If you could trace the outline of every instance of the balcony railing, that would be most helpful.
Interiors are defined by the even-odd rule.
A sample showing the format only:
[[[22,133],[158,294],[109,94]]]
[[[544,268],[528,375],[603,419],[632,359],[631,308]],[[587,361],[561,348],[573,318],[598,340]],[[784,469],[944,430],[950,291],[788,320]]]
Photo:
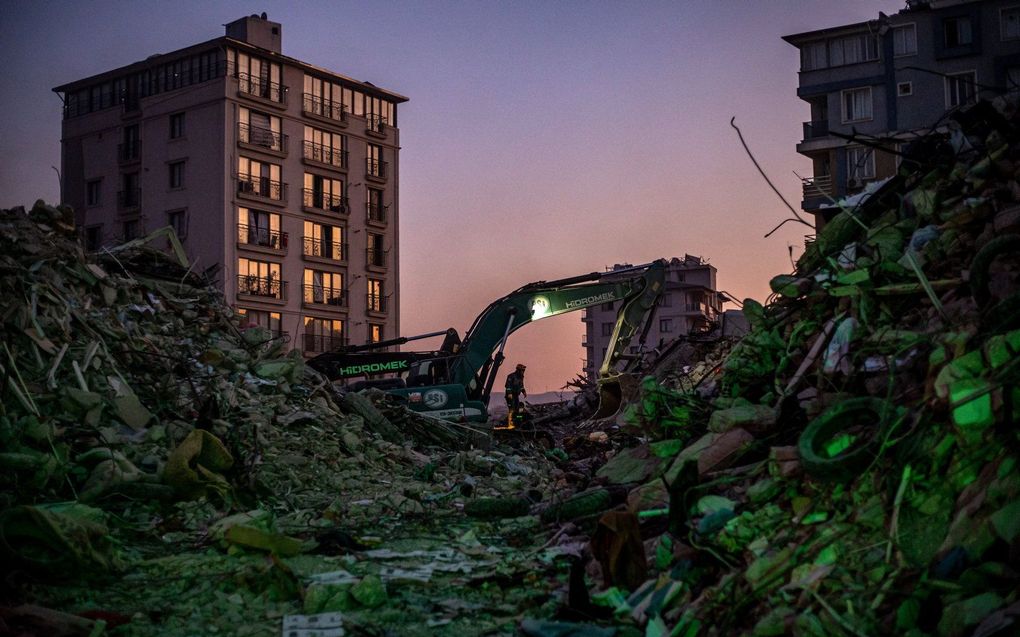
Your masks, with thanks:
[[[803,123],[803,137],[804,141],[828,136],[828,120],[814,120]]]
[[[375,160],[368,158],[366,161],[366,173],[369,177],[373,177],[379,179],[387,179],[387,162],[380,160]]]
[[[238,294],[270,298],[281,299],[285,298],[286,283],[276,278],[264,278],[251,275],[238,275]]]
[[[346,291],[341,288],[335,288],[312,284],[307,284],[303,286],[303,298],[305,303],[310,303],[327,305],[339,307],[344,307],[347,305],[346,300]]]
[[[267,228],[244,225],[238,225],[238,241],[242,244],[262,246],[280,250],[285,250],[288,245],[288,233],[272,230]]]
[[[387,223],[387,212],[388,206],[375,203],[367,203],[366,206],[367,211],[366,216],[367,220],[371,222],[382,223]]]
[[[117,196],[117,202],[118,208],[122,210],[126,209],[137,208],[140,204],[140,189],[137,188],[118,191]]]
[[[387,312],[387,300],[385,296],[374,294],[367,294],[366,297],[368,311],[379,312]]]
[[[813,177],[803,179],[803,198],[806,200],[821,197],[833,197],[833,183],[831,175],[818,175]]]
[[[265,128],[238,123],[238,139],[240,143],[262,147],[274,151],[281,152],[285,151],[288,136]]]
[[[265,99],[282,104],[286,104],[286,96],[287,92],[286,87],[259,77],[255,77],[243,72],[238,74],[238,89],[240,93]]]
[[[306,207],[344,214],[349,213],[349,206],[348,199],[340,195],[335,195],[321,191],[307,188],[303,190],[303,205]]]
[[[322,353],[334,351],[347,344],[347,340],[344,336],[326,335],[303,334],[303,351],[311,353]]]
[[[140,158],[141,140],[134,140],[134,141],[122,143],[117,145],[118,153],[118,159],[120,163],[126,163],[138,160]]]
[[[272,200],[283,201],[286,199],[286,184],[263,177],[254,176],[241,173],[238,177],[237,189],[239,194],[260,197]]]
[[[380,115],[370,115],[372,114],[366,116],[367,122],[366,130],[369,132],[380,133],[385,134],[388,123],[387,118]]]
[[[324,100],[320,97],[305,93],[303,95],[303,104],[302,108],[304,113],[315,115],[333,120],[339,122],[347,122],[347,113],[346,108],[343,104]]]
[[[349,247],[348,244],[305,236],[303,239],[303,254],[307,256],[312,256],[330,259],[340,261],[346,261]]]
[[[347,151],[308,141],[304,141],[303,146],[303,158],[344,169],[348,168],[348,153]]]
[[[377,267],[386,267],[386,251],[381,249],[373,248],[370,247],[366,249],[366,261],[367,265]]]

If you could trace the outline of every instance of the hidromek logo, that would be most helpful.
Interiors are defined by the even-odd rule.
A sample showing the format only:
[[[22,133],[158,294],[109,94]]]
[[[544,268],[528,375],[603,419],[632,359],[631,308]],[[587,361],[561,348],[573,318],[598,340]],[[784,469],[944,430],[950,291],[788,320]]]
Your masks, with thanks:
[[[402,361],[394,361],[383,363],[375,363],[359,365],[353,365],[339,368],[339,373],[344,376],[351,376],[366,373],[397,372],[408,369],[408,361],[400,360]]]
[[[565,308],[572,308],[606,302],[615,300],[615,296],[613,292],[607,292],[600,295],[592,296],[565,302]]]

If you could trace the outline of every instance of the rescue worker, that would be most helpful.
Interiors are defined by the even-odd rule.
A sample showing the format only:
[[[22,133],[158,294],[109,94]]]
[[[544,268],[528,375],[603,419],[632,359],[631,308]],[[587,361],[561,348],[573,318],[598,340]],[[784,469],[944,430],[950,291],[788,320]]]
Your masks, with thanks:
[[[524,374],[526,367],[524,364],[517,364],[514,372],[507,376],[505,387],[505,395],[508,411],[508,424],[512,426],[514,421],[514,416],[520,406],[520,396],[527,397],[527,393],[524,386]]]

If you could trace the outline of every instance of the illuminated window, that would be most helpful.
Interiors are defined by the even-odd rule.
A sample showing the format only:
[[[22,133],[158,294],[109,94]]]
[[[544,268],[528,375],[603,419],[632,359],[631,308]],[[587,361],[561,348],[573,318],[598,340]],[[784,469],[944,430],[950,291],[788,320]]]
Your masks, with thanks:
[[[339,261],[346,259],[346,248],[343,238],[343,228],[309,221],[304,221],[303,255],[321,257]]]
[[[384,338],[384,327],[382,324],[370,323],[368,324],[369,332],[369,342],[376,343],[381,342]]]
[[[281,278],[281,264],[244,258],[238,258],[238,294],[243,294],[281,299],[283,298],[283,284]]]
[[[284,249],[285,245],[285,239],[286,233],[281,233],[281,215],[273,213],[242,207],[238,207],[238,240],[239,244],[255,245],[277,249]]]
[[[333,351],[346,343],[343,320],[327,319],[305,316],[304,321],[304,328],[303,349],[307,352],[317,353]]]
[[[306,303],[313,303],[337,306],[343,306],[345,297],[343,283],[343,274],[339,272],[332,272],[316,270],[305,268],[304,273],[303,298]]]
[[[384,284],[383,280],[369,278],[367,282],[367,309],[370,311],[381,312],[385,311]]]

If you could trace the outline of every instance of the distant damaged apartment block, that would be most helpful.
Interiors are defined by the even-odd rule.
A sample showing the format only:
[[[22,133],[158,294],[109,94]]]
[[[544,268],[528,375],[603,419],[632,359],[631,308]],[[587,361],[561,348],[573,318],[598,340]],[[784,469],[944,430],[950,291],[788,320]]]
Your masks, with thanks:
[[[265,326],[308,354],[331,350],[348,341],[379,341],[399,333],[398,211],[399,137],[397,105],[408,100],[400,95],[281,54],[282,26],[263,15],[241,18],[225,26],[227,35],[54,88],[64,101],[62,136],[63,201],[73,206],[88,250],[96,250],[170,224],[176,229],[197,269],[217,265],[225,297],[253,323]]]
[[[1014,0],[913,0],[904,9],[890,16],[880,13],[877,19],[784,36],[784,40],[799,49],[801,62],[797,95],[810,105],[810,121],[803,123],[803,138],[796,151],[812,160],[813,173],[804,178],[802,208],[814,214],[818,229],[839,210],[831,202],[863,190],[868,183],[893,176],[908,145],[930,131],[945,126],[945,115],[978,99],[1020,90],[1020,4]]]

